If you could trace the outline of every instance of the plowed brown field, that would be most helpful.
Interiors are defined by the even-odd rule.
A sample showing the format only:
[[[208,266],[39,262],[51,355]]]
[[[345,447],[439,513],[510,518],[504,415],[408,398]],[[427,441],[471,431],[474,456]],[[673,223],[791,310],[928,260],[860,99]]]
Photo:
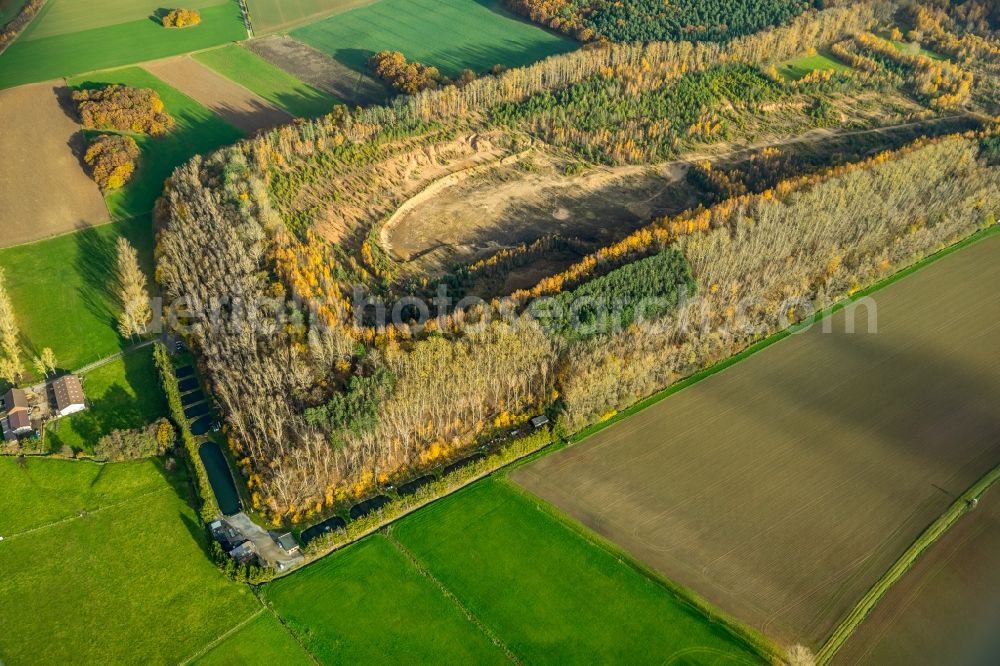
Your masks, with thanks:
[[[1000,356],[995,349],[1000,325],[1000,236],[994,235],[945,258],[876,293],[878,334],[867,334],[861,308],[857,334],[845,333],[846,310],[832,317],[833,333],[824,333],[819,323],[806,333],[793,336],[577,444],[515,472],[513,478],[671,578],[781,642],[818,646],[855,603],[932,521],[1000,459]]]
[[[84,142],[80,128],[63,105],[70,93],[61,83],[49,82],[0,91],[0,248],[41,239],[108,221],[109,214],[99,189],[85,171],[80,159]]]

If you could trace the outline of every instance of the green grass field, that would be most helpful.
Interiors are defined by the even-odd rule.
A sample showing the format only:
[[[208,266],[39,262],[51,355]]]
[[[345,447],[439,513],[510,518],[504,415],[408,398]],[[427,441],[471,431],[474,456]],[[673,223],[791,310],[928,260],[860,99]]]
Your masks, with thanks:
[[[115,329],[118,310],[114,290],[115,242],[120,235],[126,237],[138,251],[148,275],[152,275],[152,228],[149,216],[84,229],[56,238],[0,250],[0,265],[5,268],[8,289],[25,345],[29,352],[37,354],[46,346],[55,350],[59,367],[74,370],[121,350],[128,342],[121,339]]]
[[[668,663],[673,662],[760,663],[762,659],[720,625],[713,623],[658,582],[652,580],[578,532],[503,481],[490,477],[399,521],[392,533],[423,565],[504,641],[514,654],[526,663]]]
[[[454,76],[467,67],[481,73],[498,63],[511,67],[526,65],[551,55],[577,49],[577,43],[519,19],[504,10],[494,0],[382,0],[291,31],[294,38],[328,54],[356,70],[367,71],[367,59],[375,52],[386,50],[400,51],[410,59],[437,66],[443,74]]]
[[[383,536],[375,535],[330,556],[288,577],[277,580],[263,588],[263,596],[321,663],[504,663],[505,657],[461,611],[426,578]]]
[[[246,0],[255,34],[262,34],[279,30],[304,21],[319,15],[330,15],[375,2],[378,0]]]
[[[851,71],[850,67],[830,54],[818,53],[810,56],[803,56],[786,61],[778,65],[778,72],[785,80],[796,81],[816,70],[825,71]]]
[[[157,11],[163,8],[164,4],[155,0],[48,0],[30,26],[25,30],[20,39],[32,40],[59,35],[80,32],[118,24],[151,19]],[[210,7],[219,5],[228,0],[184,0],[183,7],[202,11]]]
[[[99,438],[113,430],[139,428],[167,415],[168,410],[152,355],[152,348],[146,347],[83,374],[84,391],[90,404],[87,410],[53,422],[47,427],[46,440],[49,450],[57,450],[64,445],[91,454]]]
[[[21,523],[30,515],[29,532],[8,532],[0,546],[0,623],[0,657],[8,664],[45,663],[131,663],[144,658],[160,663],[177,663],[201,651],[214,640],[258,611],[260,606],[249,589],[226,580],[203,553],[205,533],[196,516],[153,462],[100,466],[93,463],[32,459],[23,470],[12,459],[0,459],[0,483],[5,499],[0,525],[5,525],[13,512]],[[115,487],[115,498],[94,496],[92,483],[101,488]],[[49,491],[37,497],[8,489],[29,490],[40,485]],[[61,516],[50,511],[56,506],[64,510]],[[90,511],[81,516],[80,507]]]
[[[90,17],[78,18],[76,9],[83,8],[89,10],[92,4],[84,0],[61,0],[73,6],[74,12],[59,12],[60,0],[49,9],[64,17],[47,27],[45,12],[32,25],[26,38],[18,39],[0,58],[0,88],[47,80],[190,52],[247,38],[238,4],[231,0],[201,10],[202,21],[200,25],[183,29],[167,29],[147,18],[47,36],[36,36],[48,31],[68,30],[75,21],[81,26],[90,21]],[[132,2],[103,0],[102,4],[150,6],[148,2]],[[96,16],[93,21],[104,20]]]
[[[247,624],[192,662],[204,666],[309,666],[314,663],[308,655],[271,612],[264,610]]]
[[[13,457],[0,456],[0,485],[4,494],[4,510],[0,512],[0,535],[9,536],[78,515],[83,510],[89,511],[161,489],[164,483],[153,461],[107,465],[55,459],[27,458],[23,469]]]
[[[197,154],[204,154],[242,138],[243,133],[191,98],[183,94],[143,69],[136,67],[129,67],[71,79],[69,83],[74,87],[87,87],[92,85],[114,83],[157,90],[167,110],[176,119],[176,125],[167,135],[159,137],[135,136],[142,152],[138,170],[132,181],[123,189],[110,193],[106,198],[111,215],[116,218],[126,218],[148,213],[161,193],[165,179],[179,166]]]
[[[195,59],[295,116],[310,118],[328,114],[339,101],[325,92],[316,89],[240,46],[234,44],[196,54]]]

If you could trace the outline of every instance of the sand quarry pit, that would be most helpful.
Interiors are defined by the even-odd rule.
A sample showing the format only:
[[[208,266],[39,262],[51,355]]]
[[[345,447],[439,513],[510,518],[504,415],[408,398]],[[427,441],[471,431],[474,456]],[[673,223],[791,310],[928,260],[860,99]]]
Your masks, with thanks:
[[[697,203],[697,192],[686,181],[684,164],[672,164],[659,167],[595,167],[575,175],[565,175],[565,165],[559,160],[534,151],[526,156],[466,174],[453,174],[447,182],[434,184],[409,200],[385,224],[380,237],[384,247],[407,275],[437,277],[449,271],[456,265],[474,262],[504,249],[552,235],[578,239],[596,248],[618,240],[656,217],[680,212]]]
[[[293,121],[292,116],[249,90],[220,75],[214,71],[189,57],[184,56],[150,63],[143,66],[147,71],[205,106],[239,129],[251,134],[255,132]]]
[[[0,248],[42,239],[108,221],[109,213],[98,187],[86,172],[80,158],[84,149],[84,141],[80,127],[74,119],[69,102],[70,91],[60,83],[48,82],[0,91],[0,126],[3,132],[0,148]]]

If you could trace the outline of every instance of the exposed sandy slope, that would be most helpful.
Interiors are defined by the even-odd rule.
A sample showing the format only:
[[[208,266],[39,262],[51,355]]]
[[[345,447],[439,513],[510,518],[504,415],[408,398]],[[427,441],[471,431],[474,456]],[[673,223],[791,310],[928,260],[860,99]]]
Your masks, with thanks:
[[[290,122],[292,118],[289,114],[247,89],[233,82],[188,56],[182,56],[144,64],[144,68],[170,85],[199,102],[235,126],[251,134],[259,130]]]
[[[0,91],[0,247],[15,245],[44,238],[107,221],[109,214],[99,189],[86,173],[80,159],[83,147],[83,138],[78,125],[71,116],[70,105],[62,106],[60,100],[67,100],[70,92],[59,82],[47,82]]]

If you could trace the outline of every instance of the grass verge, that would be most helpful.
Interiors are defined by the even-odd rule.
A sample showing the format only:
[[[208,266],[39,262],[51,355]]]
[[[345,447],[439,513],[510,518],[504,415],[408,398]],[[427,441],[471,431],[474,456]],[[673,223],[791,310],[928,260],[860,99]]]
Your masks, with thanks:
[[[830,663],[834,656],[895,583],[901,579],[923,553],[946,533],[970,508],[973,501],[978,501],[1000,478],[1000,466],[997,466],[966,491],[936,520],[930,525],[875,584],[831,635],[816,655],[816,663],[821,665]]]

